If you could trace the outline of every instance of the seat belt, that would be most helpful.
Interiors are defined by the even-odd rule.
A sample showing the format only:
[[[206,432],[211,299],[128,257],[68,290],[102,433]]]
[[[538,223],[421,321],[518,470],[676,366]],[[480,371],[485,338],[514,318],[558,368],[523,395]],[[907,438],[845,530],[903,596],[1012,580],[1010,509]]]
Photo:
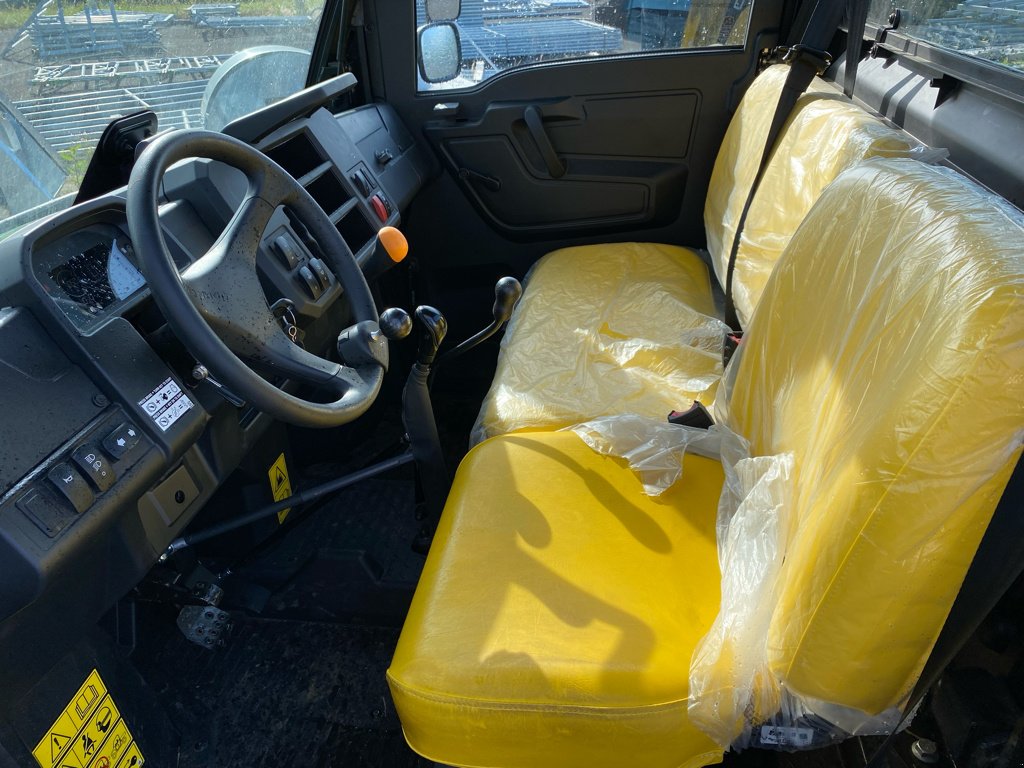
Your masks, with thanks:
[[[942,673],[996,605],[1024,571],[1024,462],[1018,460],[970,566],[949,614],[906,705],[899,723],[874,754],[864,768],[886,768],[888,755],[897,735],[927,692],[938,680]]]
[[[740,330],[732,294],[732,286],[736,259],[740,241],[749,210],[763,177],[776,142],[787,119],[797,101],[810,84],[815,76],[821,74],[831,64],[831,57],[825,50],[841,21],[845,5],[844,0],[817,0],[799,42],[785,49],[782,61],[789,64],[790,68],[768,131],[758,170],[739,218],[727,265],[725,292],[725,323],[736,332]]]
[[[844,76],[844,94],[849,98],[853,97],[858,68],[863,46],[863,35],[866,25],[868,13],[868,3],[855,0],[848,0],[847,11],[847,45]]]

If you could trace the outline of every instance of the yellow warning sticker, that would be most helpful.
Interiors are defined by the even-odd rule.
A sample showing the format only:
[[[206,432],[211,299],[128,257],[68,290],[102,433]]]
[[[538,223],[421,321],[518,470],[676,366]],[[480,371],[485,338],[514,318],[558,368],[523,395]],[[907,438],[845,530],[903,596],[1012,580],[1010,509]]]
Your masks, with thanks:
[[[123,761],[125,766],[140,766],[144,762],[141,753],[97,670],[93,670],[71,701],[33,750],[33,756],[42,768],[115,768]],[[130,762],[129,755],[135,755],[136,762]]]
[[[144,764],[144,759],[136,743],[131,743],[123,756],[114,768],[138,768]]]
[[[281,453],[269,469],[268,472],[272,494],[275,501],[281,501],[291,496],[292,492],[289,476],[284,453]],[[290,508],[278,511],[277,516],[280,524],[282,524],[290,512]]]

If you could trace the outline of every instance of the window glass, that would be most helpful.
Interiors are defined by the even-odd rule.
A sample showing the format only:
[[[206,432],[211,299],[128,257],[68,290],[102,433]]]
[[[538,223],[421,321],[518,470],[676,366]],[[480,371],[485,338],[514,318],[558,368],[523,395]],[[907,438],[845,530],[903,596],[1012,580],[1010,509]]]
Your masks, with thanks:
[[[902,0],[898,5],[901,12],[900,33],[932,44],[1019,70],[1024,70],[1024,4],[1019,0]],[[881,25],[885,24],[894,6],[890,0],[872,0],[869,21]]]
[[[0,233],[72,203],[102,131],[113,118],[150,108],[158,115],[159,128],[192,127],[219,129],[232,119],[303,88],[324,0],[199,0],[7,0],[0,9]]]
[[[462,67],[459,77],[443,83],[428,83],[420,76],[420,91],[470,87],[506,69],[541,62],[647,51],[672,50],[722,45],[743,46],[747,32],[751,0],[462,0],[460,16],[455,20],[461,43]],[[427,17],[423,0],[417,0],[417,24],[421,26],[433,21]]]

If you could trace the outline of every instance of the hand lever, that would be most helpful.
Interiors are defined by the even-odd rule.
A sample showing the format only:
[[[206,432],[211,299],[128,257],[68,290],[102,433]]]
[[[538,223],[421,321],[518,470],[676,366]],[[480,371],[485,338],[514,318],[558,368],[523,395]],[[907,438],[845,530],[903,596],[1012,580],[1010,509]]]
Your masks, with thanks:
[[[461,343],[441,357],[434,369],[443,362],[447,362],[477,346],[498,332],[505,323],[509,320],[514,309],[522,295],[523,290],[519,281],[513,277],[507,276],[499,279],[495,286],[495,300],[492,310],[493,318],[491,324],[473,336]]]
[[[404,309],[397,307],[393,307],[385,310],[380,316],[378,323],[381,331],[385,337],[391,341],[395,341],[406,338],[410,333],[413,326],[413,322],[409,315]]]
[[[415,309],[415,316],[421,327],[417,358],[417,364],[428,368],[433,363],[439,348],[447,332],[447,322],[438,309],[427,305],[421,305]]]
[[[495,302],[492,309],[493,321],[495,325],[495,330],[509,320],[513,310],[521,297],[523,292],[520,282],[513,277],[507,276],[499,279],[495,286]]]

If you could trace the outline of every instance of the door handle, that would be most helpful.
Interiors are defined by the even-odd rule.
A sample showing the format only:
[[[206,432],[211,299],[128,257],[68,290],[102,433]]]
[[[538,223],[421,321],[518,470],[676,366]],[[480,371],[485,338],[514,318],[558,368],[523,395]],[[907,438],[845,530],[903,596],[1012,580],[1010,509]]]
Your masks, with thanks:
[[[557,179],[565,175],[566,171],[566,165],[558,156],[548,135],[544,128],[541,112],[537,107],[532,105],[525,108],[524,119],[528,130],[539,150],[543,160],[551,177]]]

